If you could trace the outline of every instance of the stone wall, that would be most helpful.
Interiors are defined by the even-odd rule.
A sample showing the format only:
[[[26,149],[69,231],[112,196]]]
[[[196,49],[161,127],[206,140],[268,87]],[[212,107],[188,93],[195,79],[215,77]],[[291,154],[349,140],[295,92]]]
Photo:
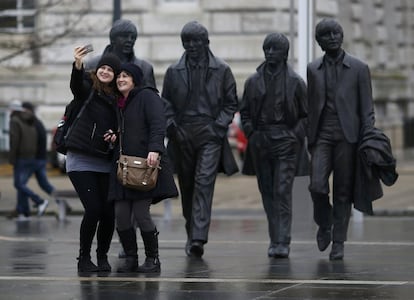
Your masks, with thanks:
[[[290,62],[297,68],[297,0],[200,0],[187,3],[173,4],[160,0],[122,0],[123,18],[132,20],[138,26],[139,35],[135,48],[137,56],[149,60],[154,66],[158,88],[161,89],[163,76],[168,65],[179,58],[183,52],[180,37],[182,26],[190,20],[198,20],[209,29],[211,49],[218,56],[226,60],[232,68],[237,81],[238,95],[242,94],[245,80],[263,59],[262,42],[267,33],[277,31],[286,34],[291,42]],[[373,77],[373,88],[376,105],[378,126],[394,131],[391,138],[395,147],[403,147],[401,128],[404,118],[414,116],[413,95],[414,43],[413,39],[414,23],[412,16],[414,12],[414,2],[401,0],[314,0],[315,24],[321,17],[336,17],[345,28],[344,48],[350,53],[369,63]],[[36,56],[31,52],[0,65],[0,109],[6,107],[9,100],[15,98],[33,101],[39,105],[39,113],[50,129],[55,125],[63,110],[63,105],[71,99],[69,80],[74,46],[92,42],[95,49],[91,56],[100,54],[109,41],[108,35],[112,21],[112,1],[101,1],[63,0],[59,6],[42,11],[38,18],[38,38],[49,39],[64,32],[69,23],[71,31],[49,46],[41,48],[37,55],[40,59],[40,65],[31,65]],[[322,53],[315,43],[313,55],[318,56]],[[294,6],[293,15],[290,8],[293,2]],[[48,0],[40,0],[40,5]],[[0,54],[4,55],[4,48]]]

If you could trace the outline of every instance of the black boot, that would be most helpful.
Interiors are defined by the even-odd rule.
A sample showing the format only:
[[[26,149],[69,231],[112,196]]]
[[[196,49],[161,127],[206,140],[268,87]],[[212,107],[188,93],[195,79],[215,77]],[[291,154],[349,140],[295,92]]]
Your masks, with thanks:
[[[111,266],[109,263],[107,254],[109,251],[110,245],[112,240],[113,232],[113,228],[111,225],[110,229],[103,228],[102,224],[98,229],[97,236],[97,251],[96,249],[97,260],[98,272],[111,272]]]
[[[86,253],[81,250],[80,249],[79,257],[76,259],[78,259],[78,263],[77,267],[78,269],[78,273],[88,273],[97,272],[98,270],[98,268],[91,260],[90,254]]]
[[[141,273],[160,273],[161,269],[160,268],[159,254],[158,247],[158,235],[159,233],[156,228],[154,231],[148,232],[140,232],[144,243],[146,258],[144,263],[140,266],[139,266],[137,271]]]
[[[118,232],[121,243],[126,255],[126,259],[123,259],[123,264],[117,270],[117,272],[122,273],[128,273],[137,271],[138,265],[138,257],[137,252],[138,250],[136,238],[136,232],[134,228],[129,228],[129,229],[122,231],[117,230]]]
[[[107,255],[98,255],[97,259],[98,271],[101,272],[111,272],[111,266],[108,261]]]

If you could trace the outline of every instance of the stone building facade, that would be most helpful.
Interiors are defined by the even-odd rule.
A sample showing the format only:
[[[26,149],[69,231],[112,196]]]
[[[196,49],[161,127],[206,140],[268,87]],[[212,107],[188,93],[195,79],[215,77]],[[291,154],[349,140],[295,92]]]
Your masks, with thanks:
[[[120,0],[122,4],[122,18],[131,20],[137,25],[139,33],[135,47],[136,55],[151,62],[154,66],[158,88],[161,89],[163,77],[168,65],[179,58],[183,52],[180,37],[182,26],[190,20],[198,20],[209,29],[211,48],[215,54],[228,62],[236,76],[238,93],[242,96],[244,81],[263,59],[262,43],[266,33],[277,31],[286,34],[291,42],[290,60],[295,68],[298,62],[298,7],[300,0]],[[0,46],[4,43],[9,47],[0,47],[0,128],[5,127],[7,122],[6,108],[10,99],[18,98],[24,101],[31,101],[38,105],[38,113],[50,130],[56,124],[63,111],[63,107],[71,98],[69,82],[74,46],[92,42],[96,51],[89,55],[99,55],[109,42],[108,34],[113,20],[113,1],[86,0],[62,0],[58,5],[46,6],[50,1],[38,0],[32,12],[36,11],[33,31],[12,34],[0,31]],[[335,17],[344,27],[344,49],[368,63],[371,68],[378,126],[386,131],[397,151],[408,145],[404,133],[404,120],[414,116],[413,82],[414,78],[414,2],[409,0],[312,0],[313,26],[321,17]],[[3,61],[1,59],[30,43],[44,43],[42,47]],[[0,130],[0,151],[8,146],[5,132]],[[321,52],[317,44],[312,43],[313,57],[319,56]],[[0,4],[0,21],[2,16]],[[13,43],[7,43],[10,38]]]

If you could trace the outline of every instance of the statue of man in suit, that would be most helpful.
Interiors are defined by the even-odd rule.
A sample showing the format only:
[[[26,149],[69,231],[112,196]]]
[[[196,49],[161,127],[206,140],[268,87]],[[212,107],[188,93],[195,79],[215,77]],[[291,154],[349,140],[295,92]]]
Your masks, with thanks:
[[[256,174],[257,180],[268,222],[270,245],[268,249],[268,256],[278,258],[288,258],[290,250],[292,215],[292,189],[295,175],[307,175],[309,168],[298,168],[299,160],[307,167],[308,159],[304,139],[306,134],[304,124],[307,115],[306,86],[303,80],[287,63],[289,47],[289,41],[282,33],[269,33],[263,43],[265,61],[258,67],[256,72],[247,79],[245,85],[241,110],[241,118],[243,129],[248,139],[248,144],[243,167],[243,174]]]
[[[186,255],[200,257],[204,254],[204,246],[207,242],[210,222],[214,189],[217,173],[222,171],[229,175],[238,171],[227,137],[228,128],[238,107],[235,79],[229,66],[221,59],[213,55],[209,47],[208,30],[202,25],[194,20],[184,25],[181,34],[181,40],[185,52],[179,60],[168,68],[164,80],[162,96],[166,101],[167,133],[169,140],[169,151],[173,150],[172,158],[177,172],[181,196],[183,215],[185,219],[185,226],[187,234]]]
[[[347,238],[347,232],[353,199],[353,193],[357,147],[358,142],[363,132],[373,127],[375,121],[372,95],[370,71],[365,63],[345,52],[342,47],[344,33],[340,24],[332,19],[323,19],[316,26],[315,34],[316,40],[325,54],[309,64],[307,69],[308,91],[308,144],[311,155],[311,175],[309,188],[314,206],[314,220],[319,227],[317,234],[317,244],[320,251],[324,251],[332,241],[332,248],[329,256],[330,260],[342,260],[344,256],[344,243]],[[329,200],[330,187],[328,179],[333,173],[332,205]]]

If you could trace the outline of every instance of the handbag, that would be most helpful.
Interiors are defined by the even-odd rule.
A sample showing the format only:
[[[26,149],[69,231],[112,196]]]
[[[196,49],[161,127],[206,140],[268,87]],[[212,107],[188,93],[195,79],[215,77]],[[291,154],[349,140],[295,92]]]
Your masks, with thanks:
[[[159,164],[160,159],[155,166],[148,166],[146,158],[139,157],[135,156],[130,156],[120,153],[120,156],[118,160],[117,177],[121,184],[126,187],[142,191],[149,191],[155,188],[157,183],[158,173],[161,168]]]
[[[156,165],[152,166],[149,166],[146,158],[136,156],[132,156],[126,155],[122,153],[122,137],[124,130],[124,124],[122,119],[122,129],[119,136],[119,148],[120,146],[119,154],[120,152],[119,158],[117,162],[117,177],[120,183],[125,187],[126,187],[142,191],[149,191],[155,188],[157,182],[159,170],[161,169],[160,162],[160,157],[157,161]]]

